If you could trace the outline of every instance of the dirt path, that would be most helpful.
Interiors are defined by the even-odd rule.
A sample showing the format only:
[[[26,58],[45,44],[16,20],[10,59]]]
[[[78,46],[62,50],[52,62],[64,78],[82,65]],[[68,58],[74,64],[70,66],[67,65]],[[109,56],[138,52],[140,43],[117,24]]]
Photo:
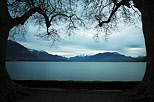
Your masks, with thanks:
[[[91,91],[79,90],[64,90],[42,89],[36,89],[34,95],[32,96],[27,96],[20,99],[15,102],[118,102],[118,97],[120,97],[123,92],[124,91],[118,90],[95,90]]]

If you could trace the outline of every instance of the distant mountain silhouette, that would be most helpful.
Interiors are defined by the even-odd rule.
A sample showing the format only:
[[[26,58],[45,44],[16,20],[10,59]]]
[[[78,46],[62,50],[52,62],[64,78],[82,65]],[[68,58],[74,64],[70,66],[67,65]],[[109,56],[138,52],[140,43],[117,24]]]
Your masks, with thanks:
[[[33,54],[33,55],[37,57],[41,60],[48,61],[67,61],[67,58],[61,56],[55,55],[50,54],[44,51],[32,50],[29,51]]]
[[[67,60],[75,62],[77,61],[78,62],[86,61],[86,60],[89,56],[88,55],[84,56],[85,55],[81,55],[79,56],[71,57]]]
[[[127,57],[124,55],[122,55],[116,52],[106,52],[104,53],[100,53],[92,56],[87,59],[89,61],[94,61],[99,62],[97,61],[101,62],[105,62],[114,61],[112,62],[119,61],[131,61],[131,57]]]
[[[145,57],[143,56],[144,57],[140,57],[134,58],[130,56],[126,56],[118,53],[119,52],[106,52],[104,53],[99,53],[95,55],[89,56],[77,56],[69,58],[70,61],[83,62],[134,62],[138,61],[138,62],[143,60]]]
[[[6,56],[6,60],[19,60],[28,61],[35,60],[39,60],[39,58],[35,57],[37,56],[32,55],[30,51],[25,47],[18,43],[10,40],[8,40],[7,43]]]
[[[44,51],[41,51],[29,49],[29,50],[25,47],[18,43],[10,40],[8,40],[7,47],[6,61],[7,60],[14,60],[21,61],[19,60],[30,61],[60,61],[58,62],[62,61],[79,62],[141,62],[146,61],[146,57],[145,56],[141,57],[133,58],[135,57],[127,56],[123,55],[118,53],[119,52],[110,52],[100,53],[93,55],[87,56],[89,55],[82,55],[68,58],[56,55],[53,55],[48,53]]]

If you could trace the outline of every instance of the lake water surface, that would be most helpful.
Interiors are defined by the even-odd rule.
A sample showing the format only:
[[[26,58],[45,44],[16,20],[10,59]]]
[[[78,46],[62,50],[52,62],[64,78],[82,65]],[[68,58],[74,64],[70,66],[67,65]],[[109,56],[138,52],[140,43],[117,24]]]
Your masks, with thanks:
[[[12,79],[17,80],[59,80],[64,81],[68,80],[79,81],[138,81],[142,80],[143,77],[145,72],[146,67],[146,63],[145,62],[139,63],[141,62],[6,62],[6,65],[8,72]]]

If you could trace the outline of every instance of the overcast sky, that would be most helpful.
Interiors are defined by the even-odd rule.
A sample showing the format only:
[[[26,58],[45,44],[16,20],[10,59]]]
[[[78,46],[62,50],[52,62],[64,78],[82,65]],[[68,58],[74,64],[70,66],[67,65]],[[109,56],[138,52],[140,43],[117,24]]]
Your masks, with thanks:
[[[36,36],[38,33],[37,28],[31,25],[28,28],[28,33],[27,31],[26,40],[28,40],[24,42],[22,41],[17,41],[21,44],[26,47],[31,49],[42,50],[47,52],[51,54],[64,56],[66,57],[70,57],[78,55],[93,55],[98,53],[109,52],[118,52],[127,56],[137,57],[140,56],[145,56],[146,54],[144,42],[144,39],[141,27],[125,27],[121,29],[117,32],[115,32],[108,36],[108,40],[104,40],[104,38],[103,37],[99,37],[99,42],[95,42],[94,39],[94,33],[91,31],[90,30],[85,32],[81,30],[77,31],[76,34],[71,35],[73,36],[68,37],[67,34],[63,34],[62,39],[61,41],[56,43],[56,47],[50,47],[52,41],[47,41],[41,40]],[[104,33],[102,32],[101,36],[104,36]]]

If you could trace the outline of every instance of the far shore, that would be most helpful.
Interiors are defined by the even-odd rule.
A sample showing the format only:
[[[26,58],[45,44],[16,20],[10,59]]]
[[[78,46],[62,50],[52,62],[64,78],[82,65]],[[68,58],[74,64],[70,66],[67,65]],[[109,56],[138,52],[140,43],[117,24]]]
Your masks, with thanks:
[[[53,60],[55,61],[49,60],[5,60],[8,62],[147,62],[145,61],[57,61]]]
[[[26,87],[37,88],[54,88],[59,89],[76,90],[130,90],[137,86],[138,85],[140,81],[74,81],[70,80],[66,81],[48,80],[13,80],[14,82],[22,85]]]

